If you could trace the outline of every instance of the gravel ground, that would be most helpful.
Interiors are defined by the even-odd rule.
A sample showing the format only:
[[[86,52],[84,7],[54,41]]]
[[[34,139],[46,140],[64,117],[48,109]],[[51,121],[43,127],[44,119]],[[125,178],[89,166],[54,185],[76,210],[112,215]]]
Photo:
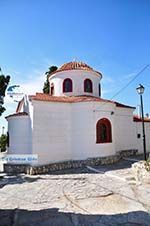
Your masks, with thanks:
[[[43,175],[30,176],[22,174],[18,175],[5,175],[1,174],[0,179],[0,226],[41,226],[92,226],[142,226],[150,226],[150,184],[141,185],[136,183],[130,167],[132,162],[126,161],[122,161],[117,164],[103,167],[101,166],[94,167],[94,169],[87,169],[67,170],[51,174]]]

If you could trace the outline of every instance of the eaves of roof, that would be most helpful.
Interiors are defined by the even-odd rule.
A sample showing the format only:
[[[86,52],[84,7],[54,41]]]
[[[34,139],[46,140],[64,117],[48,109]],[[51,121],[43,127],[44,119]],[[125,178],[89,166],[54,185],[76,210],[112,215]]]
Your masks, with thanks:
[[[130,108],[135,109],[135,107],[130,106],[126,105],[113,101],[97,97],[82,95],[84,96],[52,96],[48,94],[40,93],[36,93],[36,95],[33,95],[29,97],[30,100],[43,101],[52,102],[69,103],[87,102],[96,102],[111,103],[116,105],[116,107],[126,108]]]
[[[17,113],[11,114],[5,117],[7,119],[11,117],[17,117],[20,116],[18,117],[24,116],[28,116],[28,113],[24,112],[19,112]]]

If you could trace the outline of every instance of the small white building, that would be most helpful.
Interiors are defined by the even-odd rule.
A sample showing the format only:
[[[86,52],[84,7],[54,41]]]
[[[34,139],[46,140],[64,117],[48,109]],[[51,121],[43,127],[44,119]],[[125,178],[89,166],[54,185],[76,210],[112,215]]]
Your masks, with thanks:
[[[137,149],[142,153],[142,127],[140,119],[133,116],[134,107],[128,106],[114,101],[106,100],[101,98],[101,87],[100,83],[102,78],[102,74],[94,70],[86,64],[81,62],[71,62],[65,64],[56,71],[49,75],[50,93],[48,94],[38,93],[32,96],[26,97],[21,101],[19,103],[15,113],[6,117],[8,122],[9,140],[9,154],[38,154],[38,165],[42,165],[69,160],[81,160],[98,157],[114,155],[119,151]],[[149,137],[150,134],[150,121],[147,119],[146,128],[146,132]],[[150,142],[147,138],[147,148],[150,152]]]

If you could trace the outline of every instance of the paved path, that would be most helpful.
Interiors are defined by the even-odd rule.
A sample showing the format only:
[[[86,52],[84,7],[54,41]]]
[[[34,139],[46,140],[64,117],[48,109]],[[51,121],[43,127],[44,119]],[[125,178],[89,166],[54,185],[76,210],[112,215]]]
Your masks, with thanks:
[[[91,226],[139,226],[150,226],[150,185],[140,185],[136,184],[129,166],[125,166],[126,162],[119,162],[120,166],[119,168],[118,164],[112,166],[102,167],[95,167],[101,173],[95,173],[91,170],[87,169],[69,170],[60,173],[58,172],[52,175],[45,175],[29,176],[25,175],[11,176],[5,176],[0,179],[0,226],[41,226]]]

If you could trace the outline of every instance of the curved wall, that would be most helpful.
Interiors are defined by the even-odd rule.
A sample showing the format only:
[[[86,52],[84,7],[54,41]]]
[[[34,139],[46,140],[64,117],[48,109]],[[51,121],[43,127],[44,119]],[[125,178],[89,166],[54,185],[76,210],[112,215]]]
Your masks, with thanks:
[[[32,149],[32,138],[31,127],[30,118],[27,116],[16,116],[14,117],[10,117],[8,120],[9,141],[9,145],[8,152],[10,154],[27,154],[31,153]]]
[[[98,73],[89,71],[79,70],[70,70],[66,71],[58,72],[57,73],[53,75],[49,78],[50,88],[52,83],[54,86],[54,96],[70,96],[87,95],[92,96],[99,97],[99,85],[101,78],[101,77]],[[63,93],[63,82],[65,78],[70,78],[72,81],[73,88],[73,92],[69,92]],[[84,92],[84,81],[85,79],[89,79],[92,81],[93,85],[93,91],[92,93]]]

